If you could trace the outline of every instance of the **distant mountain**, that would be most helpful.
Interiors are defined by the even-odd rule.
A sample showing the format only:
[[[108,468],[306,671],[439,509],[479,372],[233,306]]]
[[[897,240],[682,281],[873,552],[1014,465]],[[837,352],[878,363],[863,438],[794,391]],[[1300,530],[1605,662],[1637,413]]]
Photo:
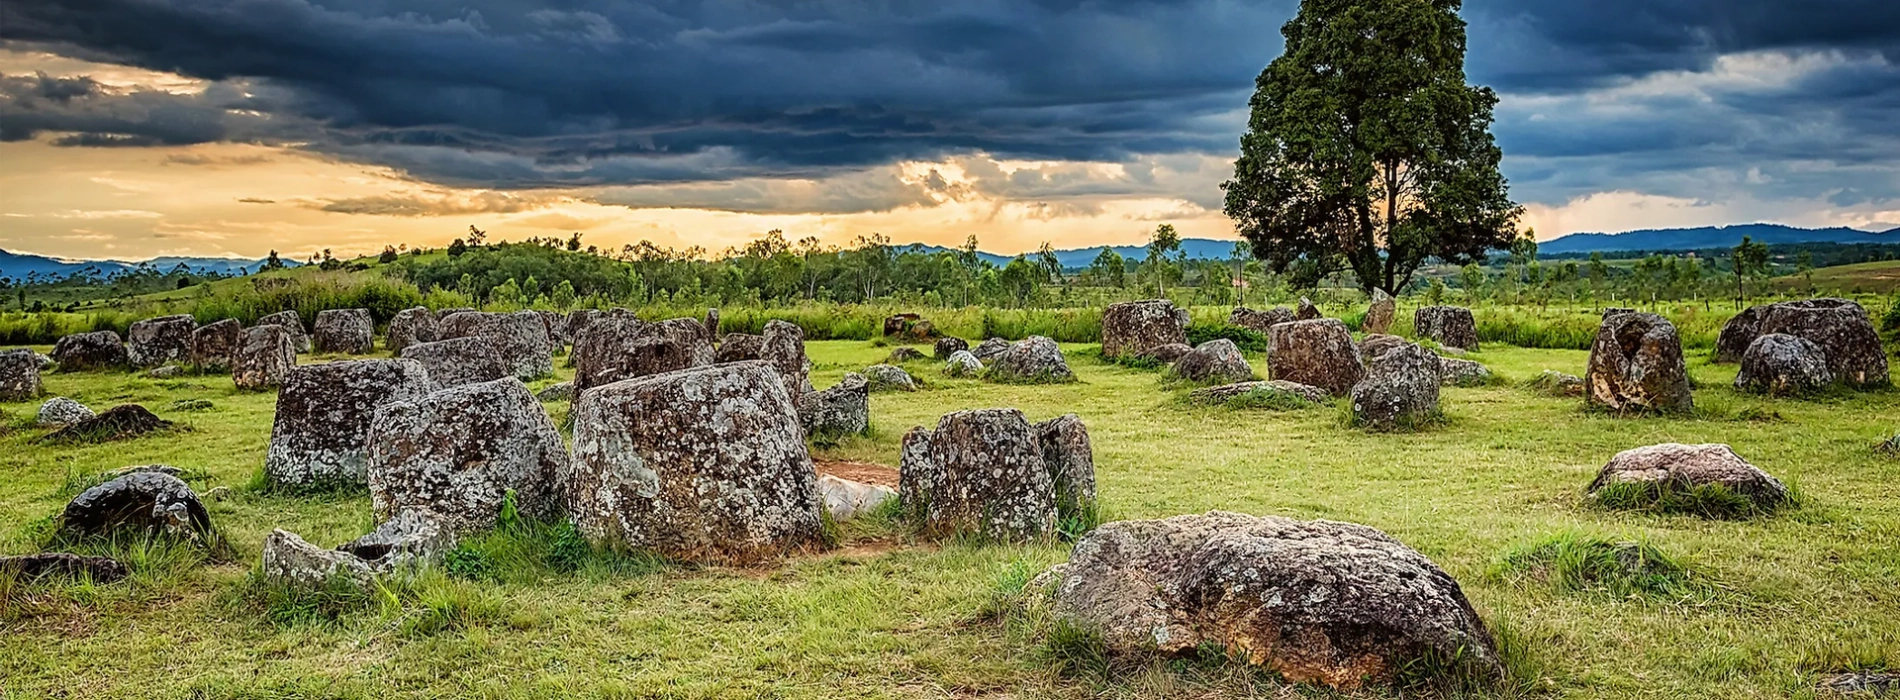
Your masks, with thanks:
[[[1827,243],[1900,244],[1900,228],[1876,233],[1841,227],[1817,229],[1808,229],[1772,224],[1748,224],[1730,226],[1675,229],[1643,230],[1615,234],[1587,233],[1569,235],[1539,244],[1539,254],[1554,254],[1629,251],[1692,250],[1733,247],[1745,236],[1766,244]]]
[[[1111,248],[1125,259],[1137,261],[1145,260],[1146,254],[1145,245],[1123,245],[1119,246],[1102,246],[1055,250],[1056,256],[1063,269],[1076,269],[1085,268],[1094,261],[1104,247]],[[1211,239],[1187,238],[1181,240],[1181,251],[1190,259],[1216,259],[1223,260],[1231,258],[1235,241]],[[1000,267],[1008,264],[1015,256],[978,251],[978,257]],[[914,244],[903,248],[918,248],[931,253],[951,250],[940,246]],[[1035,256],[1033,252],[1025,255]]]
[[[64,278],[82,273],[94,277],[108,277],[134,270],[142,265],[148,265],[162,272],[169,272],[182,265],[194,274],[209,274],[236,275],[257,271],[265,261],[222,258],[163,257],[141,262],[106,260],[72,260],[0,250],[0,276],[21,279],[36,272],[40,277]],[[294,266],[299,263],[284,259],[285,266]]]

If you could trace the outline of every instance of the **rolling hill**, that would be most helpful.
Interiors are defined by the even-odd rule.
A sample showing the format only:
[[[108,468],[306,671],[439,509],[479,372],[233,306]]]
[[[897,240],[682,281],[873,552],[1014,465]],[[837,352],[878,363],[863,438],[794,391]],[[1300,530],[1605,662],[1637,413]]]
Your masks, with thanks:
[[[1877,233],[1842,227],[1809,229],[1773,224],[1758,223],[1717,227],[1641,230],[1613,234],[1595,233],[1572,234],[1541,243],[1538,250],[1542,254],[1553,254],[1630,251],[1696,250],[1733,247],[1745,236],[1766,244],[1821,243],[1900,244],[1900,228]]]
[[[135,262],[112,260],[74,260],[0,250],[0,277],[19,279],[35,273],[41,277],[63,278],[82,273],[96,277],[104,277],[130,271],[146,264],[165,273],[182,265],[195,274],[216,274],[229,275],[243,274],[257,270],[264,261],[226,258],[161,257],[146,261]],[[298,265],[292,260],[283,260],[288,267]]]

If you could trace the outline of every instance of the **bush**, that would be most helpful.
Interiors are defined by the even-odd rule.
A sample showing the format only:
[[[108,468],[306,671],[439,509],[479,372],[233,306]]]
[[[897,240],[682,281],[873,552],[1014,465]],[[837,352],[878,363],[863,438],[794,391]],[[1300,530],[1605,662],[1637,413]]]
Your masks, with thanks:
[[[1266,335],[1252,329],[1228,324],[1223,322],[1193,322],[1186,330],[1188,344],[1196,346],[1215,339],[1226,339],[1235,343],[1243,352],[1258,353],[1266,352],[1268,344]]]

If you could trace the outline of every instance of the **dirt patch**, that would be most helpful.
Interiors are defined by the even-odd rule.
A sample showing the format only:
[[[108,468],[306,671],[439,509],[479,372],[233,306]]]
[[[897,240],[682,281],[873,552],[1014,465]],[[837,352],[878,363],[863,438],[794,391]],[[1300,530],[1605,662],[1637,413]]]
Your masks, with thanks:
[[[814,459],[814,465],[818,473],[861,483],[897,488],[899,484],[899,470],[893,467],[872,463],[837,460]]]

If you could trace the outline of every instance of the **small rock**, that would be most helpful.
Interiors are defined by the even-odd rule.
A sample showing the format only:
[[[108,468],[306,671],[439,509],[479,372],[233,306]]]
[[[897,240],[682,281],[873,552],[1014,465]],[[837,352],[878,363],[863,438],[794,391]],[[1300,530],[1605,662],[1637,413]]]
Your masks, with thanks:
[[[1733,383],[1735,389],[1764,392],[1773,395],[1798,395],[1818,391],[1833,383],[1834,379],[1822,350],[1812,342],[1796,336],[1773,333],[1759,336],[1749,346],[1742,356],[1740,369]]]
[[[827,474],[818,475],[817,487],[826,508],[833,520],[841,522],[875,510],[885,502],[896,496],[896,491],[888,486],[861,483],[844,479]]]
[[[1582,396],[1586,389],[1584,380],[1578,376],[1552,370],[1543,370],[1538,377],[1534,378],[1530,383],[1532,387],[1551,395],[1560,396]]]
[[[868,383],[870,391],[874,393],[889,391],[914,391],[918,388],[913,378],[901,368],[886,364],[880,364],[866,368],[862,373]]]
[[[1398,336],[1379,334],[1371,334],[1365,336],[1358,345],[1362,360],[1367,363],[1373,362],[1387,351],[1403,346],[1413,344]]]
[[[800,395],[796,403],[796,408],[802,426],[809,437],[818,440],[832,440],[842,436],[864,434],[869,428],[869,383],[863,375],[856,373],[846,373],[839,383],[823,391],[809,392]]]
[[[1174,362],[1170,375],[1174,378],[1193,383],[1210,384],[1230,384],[1254,379],[1254,372],[1233,342],[1226,339],[1215,339],[1202,344]]]
[[[55,397],[44,402],[38,412],[37,425],[44,427],[62,427],[94,418],[95,414],[92,410],[76,401],[66,397]]]
[[[1445,386],[1472,387],[1483,386],[1493,381],[1493,373],[1484,365],[1474,361],[1454,358],[1440,357],[1438,361],[1441,379]]]
[[[215,502],[221,502],[229,498],[232,493],[231,489],[223,486],[218,486],[206,491],[203,495],[203,499]]]
[[[898,347],[892,351],[885,361],[885,364],[895,365],[910,362],[922,361],[928,358],[922,352],[914,348],[908,347]]]
[[[420,509],[406,511],[385,522],[370,534],[332,550],[319,549],[296,534],[280,529],[273,530],[265,539],[261,567],[264,578],[302,586],[321,587],[338,575],[365,590],[374,590],[378,578],[412,571],[437,559],[455,544],[453,537],[442,528],[440,520]]]
[[[1718,485],[1749,499],[1760,509],[1771,510],[1787,502],[1789,495],[1786,487],[1772,476],[1744,460],[1726,444],[1704,444],[1692,445],[1666,443],[1627,450],[1616,455],[1605,465],[1586,491],[1594,496],[1607,486],[1619,484],[1638,484],[1650,486],[1650,495],[1659,498],[1667,491],[1688,492],[1699,486]]]
[[[95,416],[71,423],[41,440],[48,442],[72,441],[101,442],[128,438],[172,427],[173,423],[160,419],[144,407],[134,404],[126,404],[109,409]]]
[[[957,350],[949,357],[944,366],[944,374],[949,377],[960,378],[979,377],[984,369],[983,364],[970,352],[966,350]]]
[[[1007,349],[989,362],[987,378],[993,381],[1039,383],[1063,383],[1075,381],[1075,377],[1055,340],[1040,336],[1033,336],[1009,345]]]
[[[1302,297],[1299,301],[1295,313],[1295,321],[1319,319],[1323,317],[1323,315],[1314,302],[1308,298]]]
[[[183,368],[176,365],[164,365],[147,371],[145,376],[155,379],[174,379],[184,376],[185,373]]]

